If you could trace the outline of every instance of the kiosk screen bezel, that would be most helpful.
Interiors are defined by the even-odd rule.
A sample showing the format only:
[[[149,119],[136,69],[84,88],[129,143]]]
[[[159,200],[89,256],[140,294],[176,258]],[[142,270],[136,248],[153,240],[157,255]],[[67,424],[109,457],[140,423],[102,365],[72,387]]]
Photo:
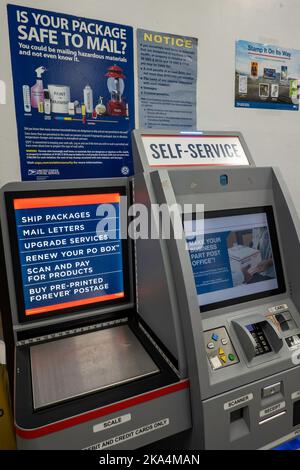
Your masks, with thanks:
[[[34,198],[62,196],[76,196],[94,194],[113,194],[117,193],[121,196],[128,196],[126,186],[110,186],[99,188],[95,187],[39,190],[17,191],[9,191],[5,192],[5,202],[6,206],[8,230],[10,241],[10,246],[13,274],[15,286],[17,309],[18,318],[20,323],[31,322],[37,322],[45,319],[61,317],[66,317],[71,314],[82,313],[98,310],[109,307],[123,305],[130,302],[130,276],[129,243],[128,239],[121,239],[122,251],[124,297],[115,299],[97,302],[86,305],[75,306],[68,308],[62,308],[48,312],[29,315],[25,315],[25,303],[19,251],[16,221],[14,203],[14,199]]]
[[[270,204],[269,206],[263,206],[247,208],[228,209],[215,211],[204,211],[204,221],[207,219],[236,216],[243,215],[261,213],[266,213],[270,237],[278,287],[277,288],[247,295],[228,299],[198,306],[201,312],[206,312],[259,299],[280,294],[286,292],[286,288],[283,267],[281,259],[280,247],[278,239],[276,225],[273,208]],[[192,220],[196,220],[196,213],[184,214],[184,221]]]

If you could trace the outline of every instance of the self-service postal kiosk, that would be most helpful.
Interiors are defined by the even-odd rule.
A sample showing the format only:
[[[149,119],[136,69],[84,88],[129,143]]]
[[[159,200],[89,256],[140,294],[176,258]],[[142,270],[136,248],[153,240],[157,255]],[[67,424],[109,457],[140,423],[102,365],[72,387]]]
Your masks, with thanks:
[[[190,387],[192,418],[192,428],[181,435],[180,448],[205,449],[271,449],[300,435],[300,286],[299,282],[300,248],[299,243],[300,223],[286,186],[277,168],[268,167],[256,168],[241,133],[152,131],[135,130],[133,136],[135,166],[134,189],[134,202],[150,207],[164,205],[170,209],[171,236],[149,240],[143,239],[136,240],[137,294],[139,314],[179,364],[186,364]],[[183,223],[184,237],[175,237],[175,222]],[[204,206],[203,212],[193,209],[198,203]]]
[[[127,179],[28,182],[7,184],[1,191],[1,221],[9,302],[2,305],[7,345],[13,344],[8,356],[15,371],[13,382],[15,424],[19,449],[132,449],[151,446],[173,449],[275,449],[300,435],[300,292],[298,279],[300,223],[286,187],[277,168],[256,168],[240,133],[135,131],[133,137],[136,174],[131,184]],[[160,231],[160,216],[150,217],[154,236],[136,237],[134,244],[126,235],[131,192],[135,203],[147,208],[151,216],[154,207],[164,207],[170,215],[170,235]],[[105,217],[114,221],[108,227],[102,223]],[[178,226],[182,229],[179,238],[175,233]]]
[[[1,220],[9,300],[7,307],[2,305],[3,323],[11,325],[11,337],[6,337],[7,345],[12,344],[13,351],[8,351],[15,368],[13,382],[15,423],[18,449],[135,449],[186,430],[191,426],[188,380],[180,371],[170,352],[159,339],[163,334],[154,334],[146,321],[138,316],[135,304],[132,247],[131,240],[121,235],[127,230],[127,210],[130,203],[129,180],[121,179],[10,183],[3,188],[1,194]],[[109,227],[102,225],[105,216],[110,220]]]

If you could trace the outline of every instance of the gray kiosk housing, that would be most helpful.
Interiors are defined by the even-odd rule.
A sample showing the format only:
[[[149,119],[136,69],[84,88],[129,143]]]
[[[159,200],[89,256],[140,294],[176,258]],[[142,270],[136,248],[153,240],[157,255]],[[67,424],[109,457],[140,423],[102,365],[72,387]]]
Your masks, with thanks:
[[[192,429],[181,438],[180,446],[195,449],[250,449],[271,448],[300,434],[300,286],[299,282],[300,248],[299,242],[300,222],[286,186],[278,169],[269,167],[256,168],[242,136],[239,132],[200,132],[200,137],[238,137],[250,166],[187,167],[171,165],[150,166],[143,136],[166,143],[174,137],[192,141],[195,136],[187,132],[136,130],[133,134],[135,172],[134,183],[134,201],[149,207],[153,204],[165,204],[173,210],[170,239],[136,240],[137,306],[139,314],[168,349],[178,362],[181,374],[189,376],[192,413]],[[180,209],[174,209],[176,204],[204,204],[204,223],[211,213],[220,217],[235,214],[247,214],[264,210],[273,212],[273,223],[269,229],[272,237],[273,257],[277,259],[276,269],[279,288],[271,292],[261,293],[259,297],[241,298],[234,301],[213,304],[208,308],[200,308],[192,266],[185,238],[174,239],[174,220],[183,218]]]
[[[21,270],[13,210],[13,200],[57,196],[120,192],[127,197],[126,215],[130,201],[130,183],[127,178],[117,179],[10,183],[1,189],[1,221],[10,308],[4,312],[3,321],[12,325],[12,338],[7,338],[7,344],[13,342],[15,374],[13,386],[15,423],[18,449],[135,449],[184,431],[191,427],[189,384],[186,377],[181,377],[172,360],[159,344],[147,324],[138,317],[135,304],[132,240],[124,239],[123,270],[127,280],[126,298],[111,304],[93,306],[42,318],[37,315],[26,320],[19,301],[23,294],[21,282],[17,282]],[[121,212],[121,226],[127,230],[127,219],[123,218]]]

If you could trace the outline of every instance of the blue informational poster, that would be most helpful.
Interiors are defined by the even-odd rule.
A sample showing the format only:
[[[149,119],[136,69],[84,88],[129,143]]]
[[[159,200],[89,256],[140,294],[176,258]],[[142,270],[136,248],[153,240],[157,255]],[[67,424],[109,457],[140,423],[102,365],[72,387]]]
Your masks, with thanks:
[[[197,38],[188,37],[137,29],[139,89],[139,124],[141,128],[161,128],[196,129],[197,125],[196,105],[197,89],[197,52],[198,42]]]
[[[89,306],[100,302],[117,300],[124,297],[123,263],[122,244],[120,237],[120,194],[86,194],[17,199],[14,200],[14,205],[24,301],[24,312],[27,317],[36,316],[61,310],[82,306]],[[111,233],[99,227],[101,207],[104,203],[113,209],[114,217],[114,223],[110,222],[113,228]]]
[[[127,26],[13,5],[8,5],[8,15],[11,55],[22,180],[49,179],[67,179],[97,177],[117,177],[131,175],[133,170],[130,133],[134,126],[134,80],[133,57],[133,29]]]
[[[251,42],[239,39],[236,43],[235,91],[235,106],[241,108],[258,108],[288,110],[297,111],[299,107],[300,52],[300,50],[290,49],[272,45]]]

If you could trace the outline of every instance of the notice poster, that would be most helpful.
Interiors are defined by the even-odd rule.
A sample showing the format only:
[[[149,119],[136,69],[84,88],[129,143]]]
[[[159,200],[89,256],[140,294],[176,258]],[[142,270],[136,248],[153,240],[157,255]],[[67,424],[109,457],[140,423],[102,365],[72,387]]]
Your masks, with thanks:
[[[298,86],[300,77],[300,50],[290,49],[277,46],[250,42],[239,39],[236,43],[235,93],[235,106],[246,108],[259,108],[297,111],[299,108],[299,90]]]
[[[198,40],[195,38],[137,29],[139,92],[139,123],[141,128],[161,128],[192,129],[197,127],[196,104],[197,60],[197,54]]]
[[[29,316],[82,306],[87,306],[100,302],[124,298],[124,292],[122,248],[120,237],[120,196],[117,192],[112,194],[84,194],[67,196],[14,199],[14,205],[23,290],[25,315]],[[101,204],[109,204],[114,208],[115,218],[113,227],[115,237],[99,227]]]
[[[133,38],[133,31],[131,27],[41,10],[12,5],[8,5],[8,16],[11,56],[22,180],[87,178],[94,177],[117,177],[130,175],[133,171],[130,134],[134,126]]]

